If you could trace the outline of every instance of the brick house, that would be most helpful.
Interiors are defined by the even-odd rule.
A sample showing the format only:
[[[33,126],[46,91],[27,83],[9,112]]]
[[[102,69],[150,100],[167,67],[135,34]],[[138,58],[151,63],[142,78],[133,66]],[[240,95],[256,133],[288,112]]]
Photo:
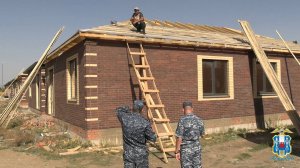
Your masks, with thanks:
[[[23,71],[19,74],[18,75],[16,78],[11,80],[4,85],[5,92],[3,96],[6,98],[11,99],[17,94],[27,78],[30,73],[33,69],[36,64],[36,62],[34,63],[28,67]],[[28,97],[32,95],[28,94],[31,93],[30,87],[29,89],[25,95],[24,94],[20,102],[20,106],[18,107],[24,108],[28,108]]]
[[[91,140],[106,138],[113,138],[121,136],[120,126],[114,111],[116,107],[126,104],[131,105],[134,99],[142,99],[142,97],[134,71],[130,64],[126,43],[127,40],[134,47],[138,48],[137,43],[142,43],[146,53],[163,102],[168,116],[174,127],[181,115],[181,103],[185,100],[193,101],[195,113],[205,120],[207,132],[222,131],[234,126],[238,128],[247,128],[264,127],[266,122],[271,121],[285,123],[290,123],[281,104],[249,45],[246,38],[241,31],[228,28],[199,25],[153,20],[147,20],[147,35],[136,33],[128,21],[89,29],[80,30],[52,52],[30,88],[29,107],[53,116],[58,121],[80,136]],[[257,35],[257,37],[267,54],[273,67],[296,107],[300,109],[300,79],[298,65],[285,48],[281,41],[273,38]],[[300,45],[289,42],[290,46],[297,56],[300,56]]]

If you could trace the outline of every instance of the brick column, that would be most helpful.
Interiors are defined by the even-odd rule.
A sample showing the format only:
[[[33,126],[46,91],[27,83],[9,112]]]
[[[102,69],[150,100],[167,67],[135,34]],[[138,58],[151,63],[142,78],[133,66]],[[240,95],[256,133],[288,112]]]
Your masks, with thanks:
[[[42,113],[46,113],[46,97],[47,99],[46,90],[46,71],[44,67],[44,66],[41,68],[40,75],[41,73],[40,78],[40,110]]]
[[[85,65],[84,63],[85,72],[84,76],[85,82],[85,87],[84,85],[85,91],[85,110],[87,114],[85,119],[87,126],[87,133],[86,138],[91,140],[96,139],[99,137],[99,129],[98,131],[99,120],[98,115],[99,117],[98,92],[98,60],[98,55],[96,51],[92,49],[94,45],[94,43],[90,42],[86,42],[85,47],[86,45],[84,56]]]
[[[28,106],[28,93],[29,89],[28,88],[27,93],[26,91],[23,95],[19,106],[22,108],[26,108],[27,110]],[[28,76],[28,74],[22,74],[21,77],[20,81],[21,86],[22,88],[22,86],[26,80]]]

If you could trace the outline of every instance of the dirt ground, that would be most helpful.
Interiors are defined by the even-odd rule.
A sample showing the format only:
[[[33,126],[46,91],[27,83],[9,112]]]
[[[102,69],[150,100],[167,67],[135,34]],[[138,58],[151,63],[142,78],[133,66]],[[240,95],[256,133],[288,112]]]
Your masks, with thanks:
[[[266,144],[258,144],[243,138],[239,138],[218,144],[208,145],[204,146],[203,153],[203,166],[210,168],[241,168],[239,167],[248,168],[294,168],[299,167],[300,159],[298,150],[298,155],[290,155],[293,160],[287,161],[275,161],[271,158],[274,156],[271,151],[271,147]],[[123,168],[122,153],[113,154],[93,153],[86,153],[63,157],[59,156],[54,157],[48,155],[44,155],[38,152],[21,152],[10,149],[2,149],[0,152],[0,168],[32,168],[36,167],[43,168],[94,168],[98,167],[109,168]],[[150,168],[173,168],[180,167],[180,163],[173,158],[169,158],[169,164],[163,163],[160,159],[155,156],[155,153],[151,153],[149,158],[150,160]]]
[[[84,144],[73,141],[72,138],[64,137],[60,140],[54,142],[55,137],[47,141],[44,140],[37,143],[38,136],[33,140],[25,136],[19,139],[18,143],[14,142],[13,145],[9,145],[9,138],[17,139],[22,136],[18,133],[25,133],[19,130],[27,123],[16,123],[13,127],[8,130],[0,130],[0,168],[101,168],[123,168],[122,152],[96,152],[80,153],[75,155],[63,156],[57,154],[63,150],[68,149]],[[273,134],[270,133],[271,130],[256,130],[252,131],[246,130],[230,130],[226,133],[209,135],[201,141],[203,148],[202,157],[203,167],[208,168],[294,168],[299,167],[300,159],[300,138],[295,133],[291,135],[293,152],[289,155],[291,160],[286,160],[282,161],[274,160],[274,155],[271,151]],[[149,157],[150,168],[175,168],[180,167],[180,163],[174,158],[170,156],[168,165],[162,162],[161,153],[151,151]],[[43,142],[52,148],[53,152],[47,151],[37,145]],[[34,131],[34,127],[30,124],[31,133],[36,133],[36,131],[46,131],[38,129]],[[5,104],[0,101],[0,114]],[[10,135],[9,132],[15,132],[14,136]],[[41,127],[40,122],[37,126]],[[51,145],[46,142],[52,142]],[[42,121],[42,117],[38,118]],[[87,144],[86,149],[89,148]]]

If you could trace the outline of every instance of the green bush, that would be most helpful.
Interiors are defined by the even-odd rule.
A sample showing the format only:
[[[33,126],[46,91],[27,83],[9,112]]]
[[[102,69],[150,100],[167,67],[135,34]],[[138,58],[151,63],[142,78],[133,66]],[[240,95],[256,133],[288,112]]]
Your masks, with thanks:
[[[7,127],[8,129],[12,129],[20,126],[23,124],[23,120],[20,118],[16,118],[12,120],[11,121],[8,125]]]

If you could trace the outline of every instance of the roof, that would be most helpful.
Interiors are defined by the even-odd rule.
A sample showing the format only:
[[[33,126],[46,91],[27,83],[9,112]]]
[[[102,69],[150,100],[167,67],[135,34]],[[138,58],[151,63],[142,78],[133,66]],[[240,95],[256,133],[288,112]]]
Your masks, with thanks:
[[[14,82],[18,79],[19,79],[23,76],[28,76],[35,66],[37,62],[33,62],[35,63],[31,64],[28,68],[23,71],[23,70],[13,79],[12,79],[5,84],[4,85],[5,87],[9,86],[12,82]]]
[[[106,25],[88,29],[82,29],[77,32],[68,40],[52,52],[50,54],[48,58],[53,58],[60,55],[65,51],[87,38],[95,39],[112,40],[122,41],[139,42],[155,44],[163,44],[172,45],[201,47],[218,48],[224,48],[242,50],[252,50],[245,35],[241,31],[229,28],[192,24],[185,24],[177,22],[162,21],[156,20],[145,20],[147,25],[146,30],[147,34],[143,34],[136,32],[130,21],[119,22],[115,24]],[[281,40],[259,35],[255,35],[265,51],[281,52],[288,53],[288,51]],[[296,53],[300,54],[300,45],[291,42],[287,42],[290,48]]]
[[[12,79],[3,85],[6,87],[8,87],[14,80],[15,79]]]
[[[28,74],[29,76],[30,73],[34,68],[37,63],[38,62],[34,62],[34,63],[30,65],[27,69],[23,71],[23,74]]]

